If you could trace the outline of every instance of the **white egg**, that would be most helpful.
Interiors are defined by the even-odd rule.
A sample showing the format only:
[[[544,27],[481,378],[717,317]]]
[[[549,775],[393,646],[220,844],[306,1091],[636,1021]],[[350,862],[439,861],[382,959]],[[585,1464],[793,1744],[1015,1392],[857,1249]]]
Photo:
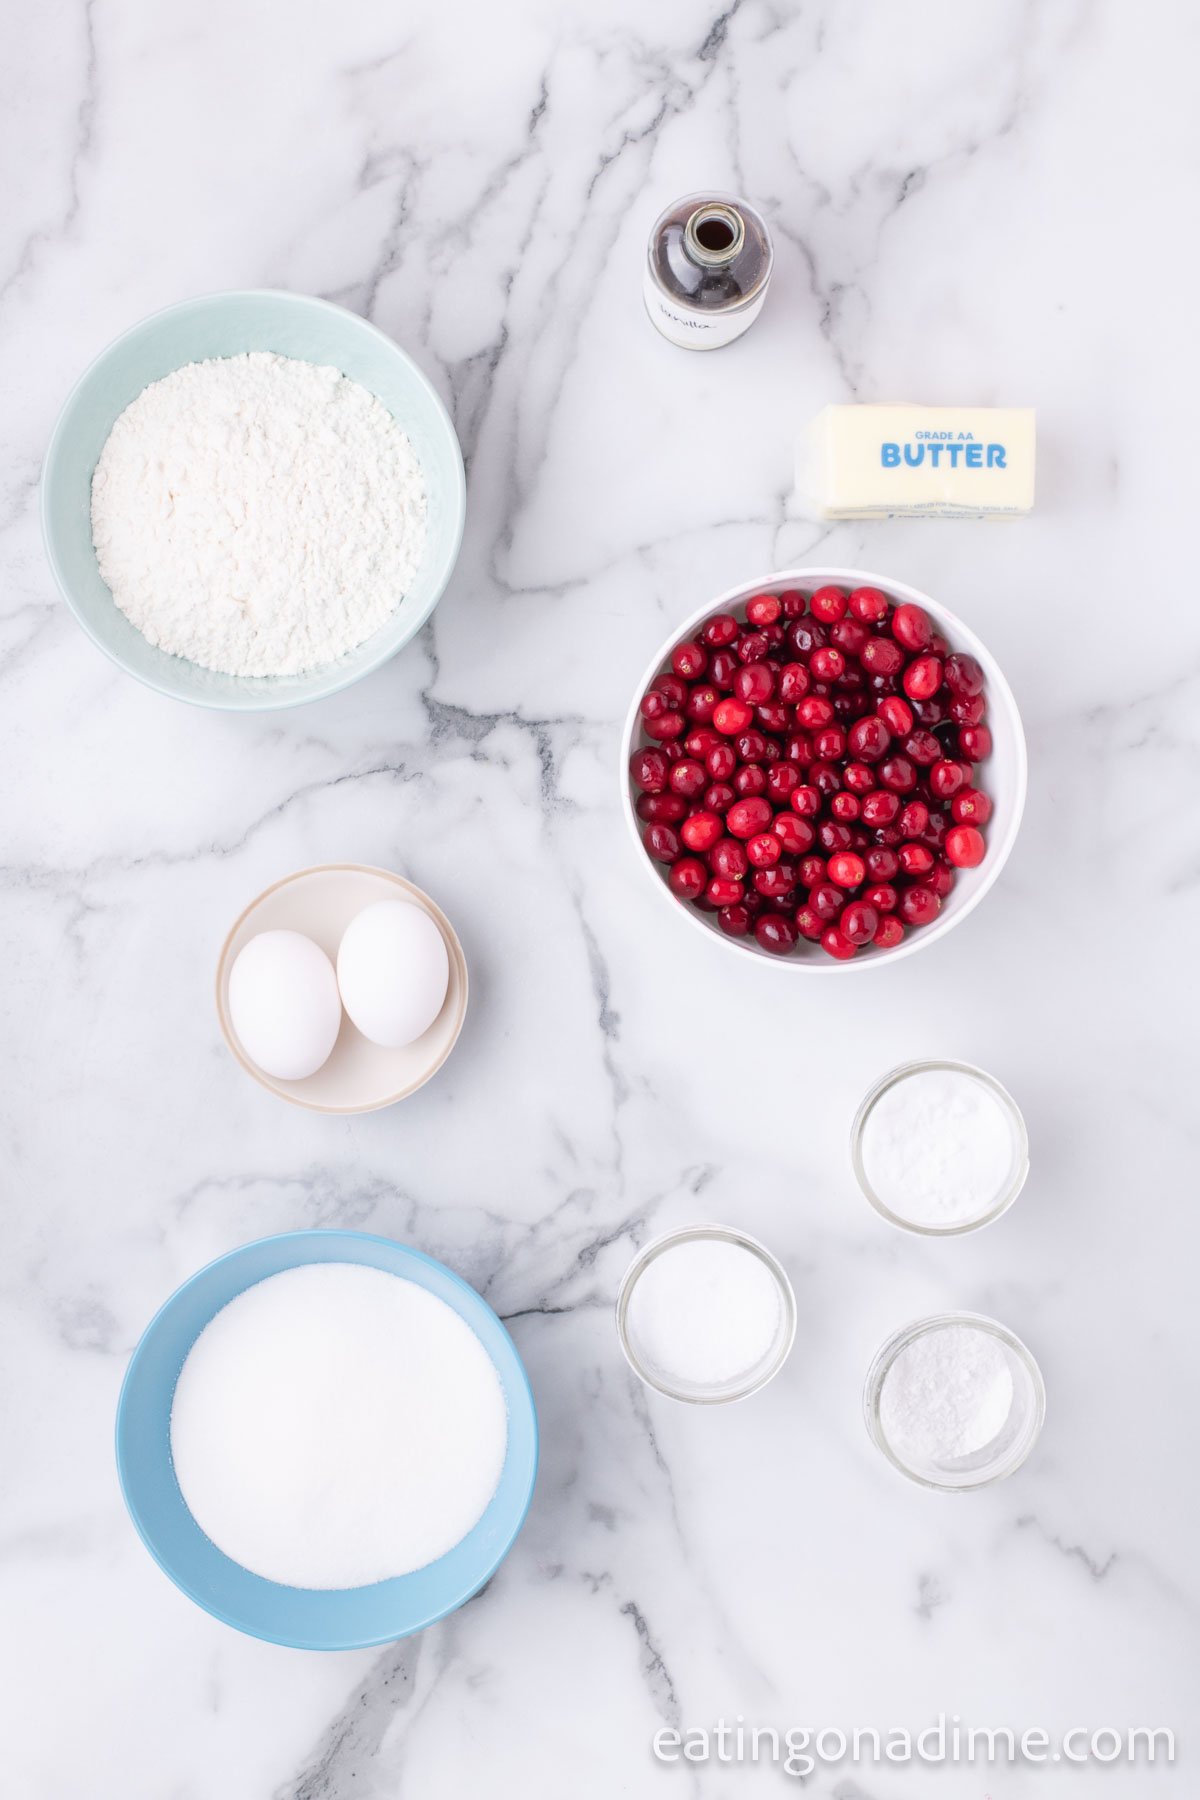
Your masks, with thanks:
[[[449,959],[443,936],[433,919],[415,903],[389,900],[369,905],[353,919],[343,935],[337,958],[337,978],[345,1010],[359,1031],[372,1042],[387,1048],[405,1047],[426,1032],[441,1011],[449,984]]]
[[[240,951],[229,973],[228,1004],[233,1027],[244,1051],[260,1070],[279,1080],[301,1080],[315,1073],[328,1060],[340,1031],[342,1015],[337,979],[329,956],[309,937],[291,930],[270,930],[253,937]]]

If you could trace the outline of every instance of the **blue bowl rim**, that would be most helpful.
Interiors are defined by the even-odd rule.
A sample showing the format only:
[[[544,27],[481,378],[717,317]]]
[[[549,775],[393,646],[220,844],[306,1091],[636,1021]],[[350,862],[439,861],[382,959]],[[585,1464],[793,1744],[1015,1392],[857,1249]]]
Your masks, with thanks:
[[[532,1388],[524,1363],[507,1327],[476,1289],[447,1265],[423,1251],[384,1235],[343,1228],[312,1227],[267,1234],[232,1248],[198,1268],[163,1301],[141,1333],[129,1359],[119,1393],[114,1426],[114,1449],[119,1483],[125,1508],[146,1550],[168,1579],[203,1611],[241,1634],[286,1648],[330,1652],[381,1647],[416,1634],[452,1614],[482,1590],[505,1561],[528,1516],[536,1484],[540,1458],[540,1429]],[[353,1243],[371,1243],[398,1251],[437,1270],[468,1295],[473,1305],[487,1307],[511,1347],[522,1393],[527,1403],[531,1433],[530,1467],[526,1492],[510,1533],[505,1538],[482,1577],[437,1610],[402,1631],[333,1643],[259,1630],[234,1617],[195,1590],[183,1575],[164,1560],[142,1521],[128,1484],[122,1438],[131,1372],[162,1319],[188,1289],[214,1270],[268,1243],[298,1242],[332,1237]],[[307,1259],[302,1259],[288,1266],[306,1266]]]
[[[39,520],[44,551],[58,591],[87,637],[125,674],[165,697],[206,710],[255,713],[286,710],[332,696],[374,673],[409,643],[423,627],[443,595],[457,564],[465,528],[466,482],[462,451],[452,417],[432,382],[408,352],[370,320],[337,303],[316,296],[273,288],[220,290],[183,299],[149,313],[117,335],[93,357],[71,387],[59,410],[43,457],[39,483]],[[379,654],[371,663],[321,687],[320,692],[287,692],[271,698],[270,677],[243,678],[263,681],[262,700],[252,704],[231,702],[181,691],[129,666],[91,625],[77,605],[56,554],[48,514],[49,482],[75,401],[98,368],[122,345],[139,335],[149,324],[215,301],[282,300],[301,308],[341,315],[378,340],[404,362],[426,392],[445,426],[454,453],[456,530],[446,572],[405,637]]]

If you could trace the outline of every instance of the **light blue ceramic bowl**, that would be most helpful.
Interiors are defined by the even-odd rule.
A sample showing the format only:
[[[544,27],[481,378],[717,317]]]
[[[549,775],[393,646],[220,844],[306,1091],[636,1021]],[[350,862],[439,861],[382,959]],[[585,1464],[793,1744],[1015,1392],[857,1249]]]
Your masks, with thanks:
[[[490,1579],[514,1543],[530,1505],[538,1461],[538,1426],[530,1384],[513,1342],[494,1312],[467,1283],[435,1259],[386,1238],[351,1231],[306,1229],[248,1243],[202,1268],[172,1295],[147,1326],[132,1356],[119,1398],[115,1450],[122,1489],[133,1522],[156,1562],[184,1593],[218,1619],[250,1635],[282,1645],[313,1650],[353,1649],[391,1642],[420,1630],[462,1605]],[[419,1571],[368,1586],[343,1590],[303,1590],[269,1582],[228,1559],[202,1532],[185,1505],[172,1465],[169,1431],[171,1406],[178,1375],[195,1338],[218,1310],[250,1285],[289,1267],[323,1261],[363,1263],[417,1283],[450,1305],[473,1329],[496,1365],[508,1408],[508,1448],[497,1491],[479,1522],[452,1551]]]
[[[119,666],[161,693],[198,705],[226,710],[263,711],[298,705],[339,691],[377,668],[410,641],[433,610],[452,573],[461,541],[465,515],[465,481],[461,453],[450,418],[431,384],[406,354],[372,324],[345,309],[312,297],[274,290],[223,293],[183,302],[144,319],[107,348],[83,375],[63,406],[44,460],[41,488],[41,515],[47,555],[58,586],[85,631]],[[383,628],[338,662],[297,676],[246,678],[217,674],[152,647],[118,609],[101,577],[92,544],[90,517],[91,479],[101,451],[116,418],[147,385],[189,362],[263,350],[337,368],[376,395],[405,429],[424,468],[429,493],[426,551],[411,587]]]

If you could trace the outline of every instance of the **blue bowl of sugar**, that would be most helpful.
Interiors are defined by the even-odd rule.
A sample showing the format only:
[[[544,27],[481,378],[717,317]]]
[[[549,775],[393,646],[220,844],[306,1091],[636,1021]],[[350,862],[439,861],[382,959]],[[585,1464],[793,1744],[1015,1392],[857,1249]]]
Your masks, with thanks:
[[[200,1269],[171,1296],[151,1321],[133,1353],[121,1391],[116,1420],[116,1457],[123,1495],[133,1523],[154,1559],[177,1586],[208,1613],[246,1634],[281,1645],[312,1650],[356,1649],[388,1643],[417,1632],[462,1606],[490,1580],[515,1541],[531,1503],[538,1461],[538,1423],[528,1377],[507,1330],[477,1292],[451,1270],[421,1252],[380,1236],[341,1230],[305,1230],[277,1235],[244,1245]],[[484,1349],[499,1382],[508,1423],[497,1484],[484,1510],[463,1538],[428,1564],[406,1573],[353,1586],[294,1586],[257,1574],[225,1554],[200,1527],[185,1501],[172,1454],[172,1413],[183,1366],[203,1332],[232,1301],[264,1295],[273,1277],[323,1264],[348,1264],[402,1278],[452,1310]],[[280,1521],[285,1539],[290,1521]]]
[[[291,707],[337,693],[376,669],[406,645],[426,622],[450,579],[460,547],[465,517],[465,479],[461,452],[450,416],[427,378],[403,350],[370,322],[334,304],[302,294],[263,290],[222,293],[185,301],[150,316],[119,337],[84,372],[62,408],[44,459],[41,486],[42,532],[51,570],[63,597],[88,636],[122,669],[161,694],[204,707],[230,711],[264,711]],[[252,352],[265,352],[340,371],[378,399],[408,436],[425,478],[427,512],[424,548],[412,579],[390,616],[373,634],[337,660],[296,674],[247,676],[219,673],[155,647],[119,609],[100,572],[92,537],[91,477],[119,415],[149,386],[187,365]]]

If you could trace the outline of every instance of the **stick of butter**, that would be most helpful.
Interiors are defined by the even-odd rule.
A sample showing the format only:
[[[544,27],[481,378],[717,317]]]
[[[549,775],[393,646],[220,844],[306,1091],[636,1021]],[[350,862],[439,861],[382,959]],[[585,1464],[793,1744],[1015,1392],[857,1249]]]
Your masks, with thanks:
[[[1033,408],[932,407],[904,404],[827,406],[816,418],[800,451],[797,487],[820,517],[839,519],[905,516],[980,518],[1004,518],[1027,514],[1033,507],[1035,467],[1035,412]]]

